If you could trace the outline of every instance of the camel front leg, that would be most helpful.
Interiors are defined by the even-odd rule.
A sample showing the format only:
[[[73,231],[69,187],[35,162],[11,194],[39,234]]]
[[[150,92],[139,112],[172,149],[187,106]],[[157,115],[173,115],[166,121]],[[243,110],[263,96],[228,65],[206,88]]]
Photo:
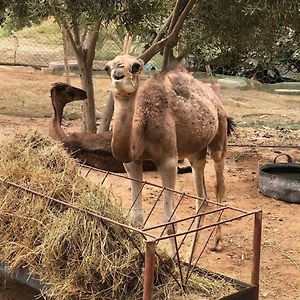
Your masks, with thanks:
[[[136,226],[141,227],[143,226],[144,216],[142,205],[142,188],[143,184],[142,183],[143,177],[142,162],[140,161],[135,161],[128,163],[123,163],[129,178],[130,178],[135,180],[131,180],[131,192],[133,204],[132,203],[131,214],[133,219]]]
[[[155,163],[162,180],[163,187],[169,188],[173,190],[175,189],[175,183],[177,171],[177,157],[173,157],[165,159]],[[174,209],[174,192],[169,190],[165,190],[163,194],[164,200],[164,207],[163,214],[162,218],[164,223],[172,220],[176,220],[175,214],[172,216]],[[166,231],[168,235],[176,233],[176,224],[167,226]],[[174,254],[176,250],[175,242],[175,238],[170,240],[171,246],[171,250]]]

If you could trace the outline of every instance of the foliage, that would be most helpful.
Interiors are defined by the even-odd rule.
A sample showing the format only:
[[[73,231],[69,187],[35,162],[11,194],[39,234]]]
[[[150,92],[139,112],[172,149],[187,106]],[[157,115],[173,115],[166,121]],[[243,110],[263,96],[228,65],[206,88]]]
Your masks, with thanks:
[[[5,25],[7,29],[13,30],[17,30],[27,26],[30,26],[34,24],[38,24],[45,19],[50,15],[50,8],[47,1],[33,0],[3,0],[0,6],[2,13],[2,19],[0,19],[0,25]]]
[[[228,65],[237,67],[240,63],[245,67],[254,68],[250,63],[260,64],[265,67],[271,65],[276,61],[285,60],[292,55],[299,46],[299,28],[300,24],[299,13],[300,6],[299,1],[260,1],[238,0],[214,0],[210,1],[200,1],[195,6],[181,34],[181,46],[193,57],[194,63],[198,65],[207,60],[214,64]]]

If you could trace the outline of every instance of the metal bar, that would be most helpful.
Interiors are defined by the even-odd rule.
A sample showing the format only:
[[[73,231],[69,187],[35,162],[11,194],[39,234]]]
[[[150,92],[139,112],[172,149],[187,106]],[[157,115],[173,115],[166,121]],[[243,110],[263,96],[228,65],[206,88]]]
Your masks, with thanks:
[[[252,147],[263,148],[278,148],[295,149],[300,149],[300,146],[292,145],[262,145],[246,144],[228,144],[228,146],[233,147],[249,147],[254,148]]]
[[[92,167],[90,167],[85,175],[85,178],[87,178],[87,177],[90,173],[92,169],[90,168]]]
[[[143,296],[143,300],[152,300],[153,290],[154,275],[155,257],[155,252],[156,242],[152,240],[153,241],[146,241],[145,263],[144,275]]]
[[[155,239],[156,238],[152,235],[129,225],[126,225],[117,221],[115,221],[109,218],[103,216],[89,209],[85,208],[78,207],[70,203],[65,202],[61,200],[45,195],[30,189],[19,185],[12,182],[7,181],[0,178],[2,182],[15,187],[23,190],[41,197],[46,199],[63,205],[67,207],[71,208],[80,212],[86,213],[90,215],[99,219],[107,221],[114,224],[137,232],[143,235],[146,235],[151,238]]]
[[[182,193],[182,194],[179,200],[172,213],[168,220],[168,222],[170,222],[176,211],[183,199],[185,195],[185,193]],[[163,235],[166,228],[166,225],[160,235],[160,237]]]
[[[180,219],[171,221],[169,222],[163,223],[146,228],[143,229],[144,232],[147,231],[159,228],[160,227],[171,225],[175,223],[177,223],[189,220],[190,219],[194,219],[193,221],[194,223],[195,218],[199,217],[204,216],[215,213],[216,212],[223,211],[228,208],[225,206],[220,208],[206,212],[202,212],[195,215],[194,215]]]
[[[156,206],[159,201],[162,194],[165,189],[164,186],[161,190],[161,191],[152,207],[150,210],[150,211],[145,220],[143,224],[143,226],[145,226],[149,219],[152,213]]]
[[[179,251],[182,246],[184,242],[187,237],[188,234],[186,234],[181,241],[181,242],[179,246]],[[188,228],[188,231],[191,230],[192,227],[196,218],[196,217],[194,218],[193,219]],[[199,213],[205,201],[206,200],[203,200],[197,212],[197,214]]]
[[[133,245],[137,250],[138,251],[141,258],[144,259],[144,257],[140,249],[137,245],[134,240],[130,235],[130,233],[129,235],[124,227],[121,227],[121,228],[124,232],[129,240],[130,240]]]
[[[163,188],[160,185],[152,183],[146,181],[136,180],[138,179],[128,178],[128,177],[124,175],[111,172],[109,172],[93,167],[92,167],[85,165],[81,165],[82,167],[91,168],[94,170],[104,173],[108,173],[113,176],[126,179],[129,180],[138,182],[143,183],[146,185],[147,185],[158,188]],[[230,209],[240,212],[248,213],[246,212],[248,211],[238,208],[228,205],[225,205],[221,203],[214,201],[198,197],[198,196],[193,195],[186,193],[185,192],[186,197],[193,199],[201,200],[205,200],[209,203],[214,204],[214,205],[223,207],[226,206],[226,208]],[[164,189],[175,193],[176,194],[182,194],[182,192],[166,187]]]
[[[229,219],[218,222],[208,225],[202,227],[197,229],[195,229],[188,231],[182,232],[175,234],[170,235],[161,237],[159,237],[155,240],[159,241],[179,236],[184,235],[188,233],[192,233],[210,228],[214,226],[219,225],[233,221],[240,219],[244,217],[252,215],[256,213],[256,211],[252,212],[250,212],[243,215],[240,215],[236,217],[230,218]]]
[[[191,269],[190,267],[190,263],[189,265],[186,277],[186,279],[185,283],[187,283],[187,282],[190,277],[192,273],[199,261],[204,252],[204,251],[208,244],[212,236],[214,231],[215,231],[216,225],[210,233],[200,253],[196,260],[196,261],[193,265]],[[217,220],[219,222],[223,214],[224,210],[222,211],[221,211],[219,216]]]
[[[146,184],[145,183],[144,181],[143,184],[139,192],[133,202],[128,212],[129,213],[130,213],[139,197],[142,192],[142,191]],[[129,180],[133,180],[132,178],[128,178]]]
[[[178,287],[182,288],[181,287],[181,285],[176,277],[173,273],[174,272],[169,272],[167,269],[167,271],[174,280],[178,285]],[[156,255],[160,261],[163,265],[167,265],[166,264],[159,254],[156,252]]]
[[[251,283],[254,285],[259,286],[260,268],[260,264],[261,244],[262,222],[262,211],[259,211],[255,213],[254,221],[253,242],[253,255],[252,266],[251,279]]]
[[[109,174],[108,170],[105,175],[100,184],[103,185]]]
[[[177,239],[175,236],[174,240],[176,251],[176,256],[178,263],[180,277],[181,283],[181,287],[185,292],[184,284],[183,275],[181,266],[181,262],[179,254],[178,243],[177,244]],[[173,223],[172,228],[173,226],[173,230],[175,233],[175,227]]]

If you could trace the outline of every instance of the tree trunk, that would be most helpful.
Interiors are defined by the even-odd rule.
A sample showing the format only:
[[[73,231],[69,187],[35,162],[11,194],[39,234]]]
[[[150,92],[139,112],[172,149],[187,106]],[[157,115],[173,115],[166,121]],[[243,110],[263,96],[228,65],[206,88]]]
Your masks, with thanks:
[[[69,58],[68,40],[68,38],[64,27],[62,25],[61,28],[63,38],[63,42],[64,58],[64,66],[66,82],[68,84],[70,84],[70,74],[69,61],[68,56]]]
[[[83,57],[79,58],[77,56],[77,60],[79,65],[81,76],[81,83],[82,87],[87,93],[87,100],[84,101],[82,106],[83,114],[82,131],[96,133],[97,130],[95,112],[95,105],[94,92],[92,72],[92,68],[88,66],[84,58]]]
[[[111,90],[108,95],[104,111],[102,115],[101,123],[99,127],[98,128],[98,133],[105,132],[103,131],[108,131],[109,129],[113,114],[114,110],[114,103],[113,94]]]

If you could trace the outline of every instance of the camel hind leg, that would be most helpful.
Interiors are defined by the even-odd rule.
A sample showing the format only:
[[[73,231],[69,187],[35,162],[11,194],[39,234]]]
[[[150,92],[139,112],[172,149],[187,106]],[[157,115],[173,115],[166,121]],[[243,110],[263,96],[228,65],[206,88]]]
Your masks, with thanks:
[[[216,176],[215,193],[216,199],[218,203],[220,203],[224,200],[225,194],[225,190],[224,169],[226,149],[223,149],[223,151],[219,150],[211,152],[211,156],[214,161],[214,167]],[[222,251],[222,236],[221,225],[217,225],[215,237],[215,244],[212,248],[213,251]]]

